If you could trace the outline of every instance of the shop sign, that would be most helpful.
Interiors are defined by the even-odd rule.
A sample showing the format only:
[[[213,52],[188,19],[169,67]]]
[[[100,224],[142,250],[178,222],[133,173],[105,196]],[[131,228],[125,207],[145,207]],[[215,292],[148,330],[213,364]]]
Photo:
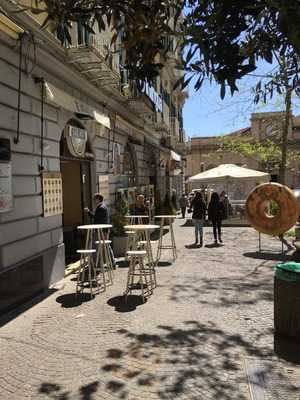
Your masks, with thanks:
[[[63,213],[63,207],[62,184],[62,177],[60,172],[43,172],[42,175],[43,204],[43,213],[44,217],[54,216]]]
[[[143,91],[149,98],[154,104],[157,112],[161,112],[163,111],[162,106],[162,99],[161,97],[149,83],[145,82],[143,87]]]
[[[0,213],[5,212],[11,211],[13,207],[12,183],[12,170],[11,163],[9,162],[0,162]]]
[[[87,139],[87,131],[83,129],[73,126],[69,126],[68,132],[67,135],[67,140],[68,148],[71,154],[76,157],[84,157],[86,149]]]

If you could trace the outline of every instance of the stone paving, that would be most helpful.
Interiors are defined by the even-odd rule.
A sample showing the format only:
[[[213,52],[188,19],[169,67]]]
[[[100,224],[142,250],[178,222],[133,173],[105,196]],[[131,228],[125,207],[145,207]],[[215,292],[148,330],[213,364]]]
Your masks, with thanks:
[[[39,399],[80,400],[107,399],[144,400],[168,399],[193,400],[245,400],[255,398],[255,383],[249,385],[247,371],[257,364],[264,370],[264,382],[263,395],[265,400],[300,400],[300,369],[296,365],[278,358],[274,353],[273,336],[273,273],[274,257],[257,255],[257,233],[250,228],[224,228],[224,246],[213,247],[211,229],[206,227],[204,248],[186,248],[185,245],[193,242],[193,228],[183,225],[182,219],[175,222],[175,231],[178,247],[178,258],[175,263],[168,263],[168,252],[157,269],[158,287],[144,305],[138,296],[132,296],[125,305],[122,296],[128,268],[121,267],[116,271],[114,285],[91,300],[85,295],[76,300],[74,296],[75,283],[74,276],[65,279],[62,288],[9,321],[3,319],[0,331],[0,400]],[[280,251],[280,243],[273,239],[264,237],[264,246],[271,250]]]

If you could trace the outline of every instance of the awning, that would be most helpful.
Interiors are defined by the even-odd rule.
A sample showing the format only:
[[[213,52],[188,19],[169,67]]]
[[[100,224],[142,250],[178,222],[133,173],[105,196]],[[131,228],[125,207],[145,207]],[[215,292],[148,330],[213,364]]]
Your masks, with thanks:
[[[86,118],[88,118],[96,121],[100,124],[110,129],[110,120],[108,116],[100,112],[80,101],[53,85],[46,81],[45,88],[46,96],[47,100],[52,102],[61,107],[65,109],[81,115]]]
[[[258,182],[268,182],[270,179],[270,175],[267,173],[246,168],[242,167],[232,164],[223,164],[211,169],[193,176],[189,178],[189,182],[215,182],[251,180],[255,180]]]
[[[110,124],[110,120],[109,116],[106,115],[98,112],[99,111],[94,110],[94,117],[97,122],[102,125],[110,129],[111,125]]]
[[[170,152],[170,159],[175,161],[177,162],[181,162],[181,156],[172,150]]]

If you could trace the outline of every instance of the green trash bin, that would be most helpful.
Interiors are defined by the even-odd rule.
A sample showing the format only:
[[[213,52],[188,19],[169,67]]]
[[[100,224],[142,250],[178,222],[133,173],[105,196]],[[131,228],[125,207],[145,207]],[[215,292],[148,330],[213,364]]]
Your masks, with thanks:
[[[289,338],[294,340],[300,342],[300,263],[292,262],[279,264],[275,267],[274,290],[274,322],[275,334]]]

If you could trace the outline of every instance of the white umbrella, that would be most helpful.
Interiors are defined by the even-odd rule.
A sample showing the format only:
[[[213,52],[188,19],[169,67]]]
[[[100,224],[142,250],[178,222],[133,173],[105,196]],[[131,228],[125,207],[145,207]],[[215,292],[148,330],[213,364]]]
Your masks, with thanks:
[[[238,166],[233,164],[223,164],[211,169],[195,175],[189,178],[187,182],[197,182],[201,183],[210,182],[224,182],[228,183],[230,181],[252,180],[257,179],[258,182],[268,182],[270,179],[270,175],[267,173]]]

